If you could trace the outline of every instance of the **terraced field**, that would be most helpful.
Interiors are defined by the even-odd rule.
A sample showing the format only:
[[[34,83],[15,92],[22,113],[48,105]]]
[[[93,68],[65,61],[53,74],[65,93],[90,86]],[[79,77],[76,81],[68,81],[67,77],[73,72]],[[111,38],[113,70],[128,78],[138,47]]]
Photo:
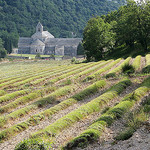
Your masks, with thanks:
[[[102,135],[113,126],[114,122],[120,121],[119,118],[124,118],[125,115],[134,109],[135,110],[141,106],[142,108],[142,102],[145,98],[150,100],[150,73],[147,71],[150,65],[150,53],[144,57],[140,56],[133,58],[129,57],[125,60],[121,58],[120,59],[86,63],[72,64],[68,61],[56,62],[58,61],[32,61],[10,62],[5,62],[0,64],[0,150],[14,150],[15,148],[19,150],[16,146],[19,142],[21,146],[25,146],[22,141],[26,139],[30,141],[31,149],[37,149],[34,147],[36,142],[47,147],[47,149],[77,149],[85,147],[92,150],[97,147],[98,150],[100,139],[103,139]],[[134,67],[135,73],[129,74],[123,74],[122,69],[126,64],[130,64]],[[148,108],[150,107],[148,102]]]

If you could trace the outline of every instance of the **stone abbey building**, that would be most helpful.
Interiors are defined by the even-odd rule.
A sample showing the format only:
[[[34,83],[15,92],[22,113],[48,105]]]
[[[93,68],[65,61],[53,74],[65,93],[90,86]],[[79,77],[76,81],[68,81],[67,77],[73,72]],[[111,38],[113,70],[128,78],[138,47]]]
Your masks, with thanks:
[[[36,29],[36,33],[31,36],[31,38],[24,37],[20,37],[19,39],[18,46],[18,53],[21,54],[36,54],[38,53],[46,55],[52,55],[50,54],[58,55],[75,56],[77,55],[77,48],[79,43],[83,41],[82,40],[81,38],[55,38],[52,34],[47,31],[43,31],[43,27],[41,23],[39,22],[37,25]]]

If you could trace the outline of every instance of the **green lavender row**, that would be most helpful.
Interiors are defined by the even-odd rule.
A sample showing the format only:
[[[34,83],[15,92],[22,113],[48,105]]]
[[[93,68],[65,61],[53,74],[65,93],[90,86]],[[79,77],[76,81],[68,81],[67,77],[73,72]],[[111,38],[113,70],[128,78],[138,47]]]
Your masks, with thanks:
[[[41,82],[48,79],[47,77],[43,78],[42,78],[32,82],[30,83],[33,85],[39,84]],[[88,62],[88,64],[81,68],[80,67],[80,71],[82,71],[91,67],[97,64],[93,63],[91,63],[89,64]],[[60,73],[63,74],[65,72]],[[56,73],[55,77],[57,75]]]
[[[132,65],[135,69],[135,71],[138,71],[140,67],[141,61],[141,56],[140,55],[136,57],[133,62]]]
[[[0,141],[2,141],[15,135],[25,130],[31,126],[38,124],[39,122],[43,120],[47,117],[51,118],[50,117],[54,114],[57,113],[62,110],[78,102],[79,101],[81,101],[88,96],[89,96],[95,93],[99,90],[106,85],[106,81],[102,80],[100,81],[98,81],[87,87],[82,91],[74,95],[70,98],[69,98],[58,104],[53,107],[50,108],[38,114],[32,116],[28,119],[25,121],[15,125],[0,132]]]
[[[55,135],[64,129],[68,127],[74,123],[95,112],[99,112],[101,109],[103,105],[104,105],[111,100],[116,97],[128,86],[131,84],[130,80],[126,79],[126,80],[120,82],[114,86],[112,87],[105,93],[93,100],[84,105],[73,111],[61,118],[56,121],[52,124],[41,130],[33,134],[32,137],[36,138],[37,137],[45,136],[49,135],[53,136]]]
[[[71,78],[72,79],[77,79],[78,77],[82,77],[84,75],[91,73],[96,70],[99,69],[99,68],[104,66],[111,62],[113,60],[110,60],[106,61],[102,61],[97,65],[93,67],[78,74]]]
[[[2,103],[8,101],[17,97],[18,96],[25,95],[23,94],[27,94],[32,91],[28,90],[27,88],[26,90],[22,90],[11,93],[5,95],[0,97],[0,103]]]
[[[100,75],[102,73],[107,71],[108,70],[121,61],[121,58],[118,59],[113,62],[112,62],[107,66],[103,68],[102,68],[94,73],[94,74],[88,76],[83,80],[89,79],[87,80],[92,79],[98,75]]]
[[[133,92],[129,94],[128,94],[124,97],[120,103],[115,106],[111,108],[98,119],[77,137],[72,140],[66,144],[63,148],[65,150],[74,149],[72,148],[79,147],[85,147],[91,142],[99,138],[101,135],[103,131],[106,126],[110,126],[114,121],[115,120],[121,117],[127,112],[128,112],[130,108],[134,106],[134,104],[147,94],[149,91],[150,93],[150,77],[148,77],[148,78],[144,80],[143,84],[137,89]]]
[[[0,108],[0,114],[1,114],[11,111],[11,110],[16,108],[20,105],[22,105],[32,101],[37,98],[38,98],[42,97],[51,92],[56,90],[56,87],[48,87],[41,90],[38,90],[28,94],[28,95],[21,97],[10,103],[1,107]]]
[[[142,70],[142,72],[146,73],[150,73],[150,54],[147,54],[146,57],[146,65]]]
[[[131,57],[129,57],[123,61],[119,66],[112,70],[107,73],[107,75],[110,74],[114,73],[118,73],[121,72],[123,66],[127,64],[128,64],[131,59]]]
[[[67,87],[60,88],[56,91],[50,94],[44,98],[42,98],[39,100],[23,108],[17,110],[5,116],[0,116],[0,127],[2,127],[8,123],[8,121],[17,119],[18,118],[22,117],[30,112],[39,108],[39,107],[43,107],[48,104],[52,103],[55,99],[61,96],[63,96],[69,93],[70,91],[71,93],[72,87],[73,86],[65,86]]]

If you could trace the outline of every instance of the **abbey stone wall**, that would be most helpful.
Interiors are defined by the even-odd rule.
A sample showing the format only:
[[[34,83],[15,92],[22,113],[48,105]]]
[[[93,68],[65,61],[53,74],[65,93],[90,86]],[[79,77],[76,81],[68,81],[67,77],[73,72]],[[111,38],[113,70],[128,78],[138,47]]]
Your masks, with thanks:
[[[43,26],[39,22],[37,26],[36,29],[36,33],[31,36],[33,37],[29,38],[25,37],[21,37],[19,38],[18,47],[18,53],[21,54],[36,54],[38,53],[46,55],[52,55],[50,54],[58,55],[75,56],[77,56],[77,48],[79,43],[83,41],[82,40],[81,38],[54,38],[54,36],[50,33],[47,31],[43,31]]]

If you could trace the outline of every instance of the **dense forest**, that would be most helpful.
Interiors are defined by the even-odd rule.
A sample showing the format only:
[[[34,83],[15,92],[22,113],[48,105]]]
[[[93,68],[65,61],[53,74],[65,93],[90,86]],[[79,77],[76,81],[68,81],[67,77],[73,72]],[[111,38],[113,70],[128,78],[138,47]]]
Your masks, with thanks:
[[[97,61],[102,59],[111,58],[124,57],[133,56],[133,57],[139,54],[145,54],[150,52],[150,3],[149,1],[144,3],[140,2],[136,3],[135,1],[129,0],[126,5],[119,7],[119,9],[111,12],[106,15],[99,16],[91,18],[88,22],[87,25],[84,30],[83,35],[83,48],[84,46],[86,56],[88,61],[95,60]]]
[[[118,9],[119,6],[123,5],[125,1],[123,0],[67,0],[1,0],[0,3],[0,38],[2,38],[4,42],[4,46],[10,54],[12,45],[15,47],[17,46],[18,38],[20,36],[31,36],[35,31],[35,27],[39,20],[43,25],[45,30],[47,30],[52,33],[56,37],[82,37],[82,33],[87,21],[93,16],[101,16],[102,14],[106,14],[111,11]]]

